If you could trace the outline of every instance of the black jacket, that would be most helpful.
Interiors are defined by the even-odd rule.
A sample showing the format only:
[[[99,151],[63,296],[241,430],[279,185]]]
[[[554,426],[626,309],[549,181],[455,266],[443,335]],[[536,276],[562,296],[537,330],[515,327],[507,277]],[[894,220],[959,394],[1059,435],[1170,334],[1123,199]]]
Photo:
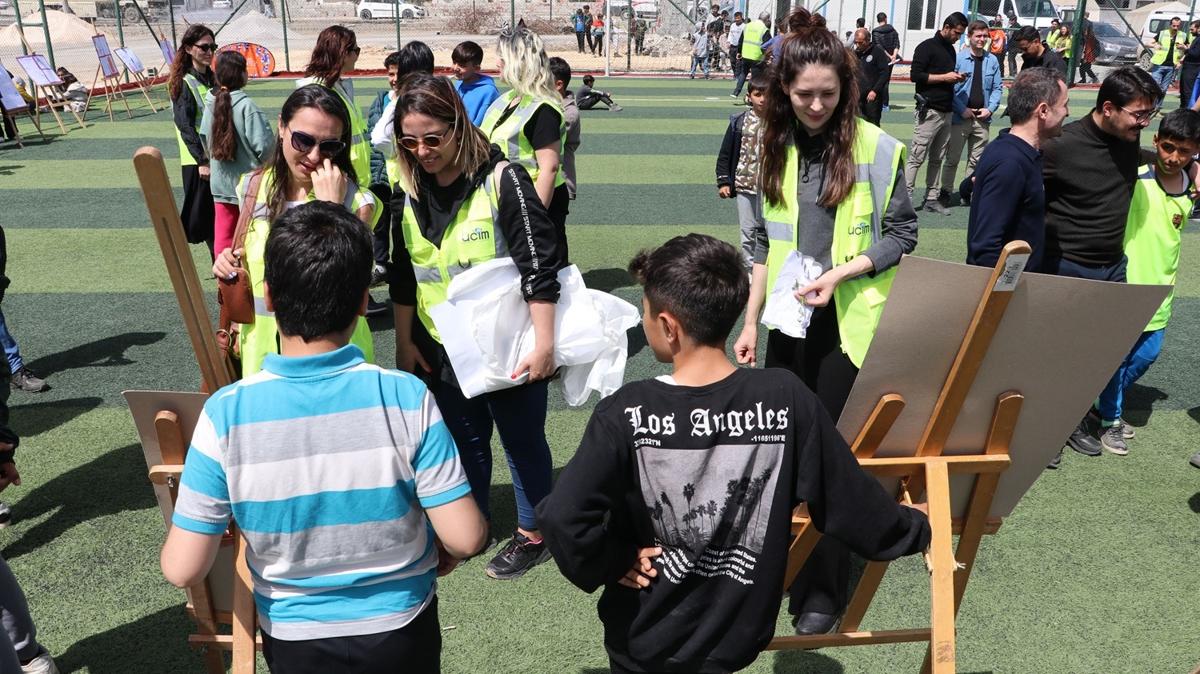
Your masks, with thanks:
[[[854,50],[860,67],[858,76],[860,88],[860,96],[864,101],[869,91],[874,91],[877,97],[882,96],[888,86],[890,69],[887,53],[879,44],[872,43],[869,50],[865,53]]]
[[[1026,68],[1035,67],[1045,67],[1057,70],[1065,77],[1067,77],[1067,72],[1068,64],[1059,53],[1050,48],[1049,45],[1043,42],[1043,54],[1039,57],[1032,57],[1028,55],[1023,56],[1022,70]]]
[[[930,109],[940,112],[951,112],[954,86],[952,82],[931,83],[928,76],[954,72],[956,67],[956,48],[937,31],[934,36],[920,43],[915,49],[911,65],[910,80],[916,84],[916,94],[924,96]]]
[[[740,150],[742,138],[742,126],[747,110],[731,115],[716,162],[716,180],[718,187],[729,185],[733,193],[736,193],[735,182],[734,178],[740,157]]]
[[[900,49],[901,45],[898,33],[891,24],[886,23],[876,26],[872,31],[872,41],[890,54],[895,51]]]
[[[204,166],[209,165],[209,159],[203,143],[194,125],[198,111],[203,109],[204,101],[196,101],[190,89],[185,83],[181,82],[177,98],[172,103],[174,124],[182,137],[185,146],[199,165]],[[213,85],[213,72],[210,68],[206,73],[202,73],[190,67],[186,73],[192,75],[203,84],[211,89]]]

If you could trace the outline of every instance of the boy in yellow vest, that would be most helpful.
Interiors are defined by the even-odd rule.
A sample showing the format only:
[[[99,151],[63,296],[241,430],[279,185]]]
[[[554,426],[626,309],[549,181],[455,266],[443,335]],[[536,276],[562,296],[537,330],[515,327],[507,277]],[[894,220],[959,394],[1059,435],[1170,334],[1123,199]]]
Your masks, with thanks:
[[[1133,192],[1124,241],[1124,250],[1128,260],[1127,279],[1129,283],[1175,285],[1179,266],[1182,232],[1192,210],[1191,187],[1186,167],[1200,149],[1200,113],[1185,108],[1169,113],[1162,121],[1154,140],[1158,158],[1153,166],[1142,166]],[[1122,418],[1124,392],[1146,372],[1159,355],[1166,325],[1170,317],[1174,295],[1173,290],[1164,301],[1111,381],[1101,394],[1093,411],[1101,420],[1101,445],[1113,454],[1125,456],[1128,452],[1127,440],[1134,438],[1134,430]]]

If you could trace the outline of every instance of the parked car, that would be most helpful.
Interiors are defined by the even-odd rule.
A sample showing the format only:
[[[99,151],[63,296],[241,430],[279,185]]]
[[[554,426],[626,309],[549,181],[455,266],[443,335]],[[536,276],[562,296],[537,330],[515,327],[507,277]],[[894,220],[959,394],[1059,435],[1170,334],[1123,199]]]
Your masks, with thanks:
[[[227,9],[232,7],[232,0],[212,0],[212,5],[211,5],[213,9]]]
[[[1138,59],[1139,51],[1143,48],[1141,42],[1122,27],[1107,23],[1093,22],[1093,31],[1097,40],[1096,65],[1123,65],[1135,63]]]
[[[658,8],[657,3],[652,0],[633,0],[632,5],[633,11],[638,18],[653,20],[657,19],[658,15]],[[613,16],[628,19],[630,11],[630,0],[610,0]]]
[[[370,0],[361,0],[356,6],[356,15],[362,20],[383,19],[394,19],[398,11],[400,18],[406,19],[423,18],[426,14],[425,10],[417,5],[405,2]]]

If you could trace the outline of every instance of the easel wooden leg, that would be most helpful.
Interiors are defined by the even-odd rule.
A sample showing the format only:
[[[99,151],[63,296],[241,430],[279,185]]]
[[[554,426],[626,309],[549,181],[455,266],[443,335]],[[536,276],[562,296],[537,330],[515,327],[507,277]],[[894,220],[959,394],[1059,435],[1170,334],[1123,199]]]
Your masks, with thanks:
[[[67,130],[60,115],[58,113],[52,99],[49,95],[46,95],[47,107],[55,118],[59,126],[62,133],[66,134]],[[38,88],[34,88],[35,107],[37,107],[37,101],[40,100]]]
[[[153,112],[158,112],[149,94],[149,86],[147,79],[142,75],[138,73],[133,74],[135,80]]]
[[[255,640],[256,622],[256,609],[253,596],[250,574],[246,559],[246,541],[239,531],[235,531],[235,576],[233,592],[233,651],[232,674],[254,674],[256,646]]]
[[[4,116],[5,121],[10,122],[18,148],[24,149],[24,147],[19,128],[16,121],[16,115],[7,113]],[[40,127],[35,122],[35,127],[37,127],[40,133]],[[29,116],[33,119],[32,115]],[[42,136],[44,140],[44,134]]]
[[[930,671],[936,674],[955,672],[955,625],[954,578],[956,566],[952,537],[951,510],[948,469],[945,463],[932,462],[926,465],[926,485],[929,515],[932,526],[932,536],[930,550],[933,567],[931,574],[931,606],[932,622],[930,648],[932,659]]]
[[[821,533],[817,530],[810,520],[805,520],[799,532],[794,537],[788,552],[788,561],[785,571],[783,591],[788,590],[821,537]]]

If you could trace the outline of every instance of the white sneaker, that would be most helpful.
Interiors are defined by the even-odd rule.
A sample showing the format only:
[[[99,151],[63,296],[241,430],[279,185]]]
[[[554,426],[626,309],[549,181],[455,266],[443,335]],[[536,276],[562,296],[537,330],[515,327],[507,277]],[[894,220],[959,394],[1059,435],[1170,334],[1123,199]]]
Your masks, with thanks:
[[[22,674],[59,674],[59,671],[51,655],[43,649],[40,654],[28,663],[21,667]]]
[[[0,530],[8,527],[11,522],[12,517],[11,514],[11,510],[7,504],[0,502]]]

